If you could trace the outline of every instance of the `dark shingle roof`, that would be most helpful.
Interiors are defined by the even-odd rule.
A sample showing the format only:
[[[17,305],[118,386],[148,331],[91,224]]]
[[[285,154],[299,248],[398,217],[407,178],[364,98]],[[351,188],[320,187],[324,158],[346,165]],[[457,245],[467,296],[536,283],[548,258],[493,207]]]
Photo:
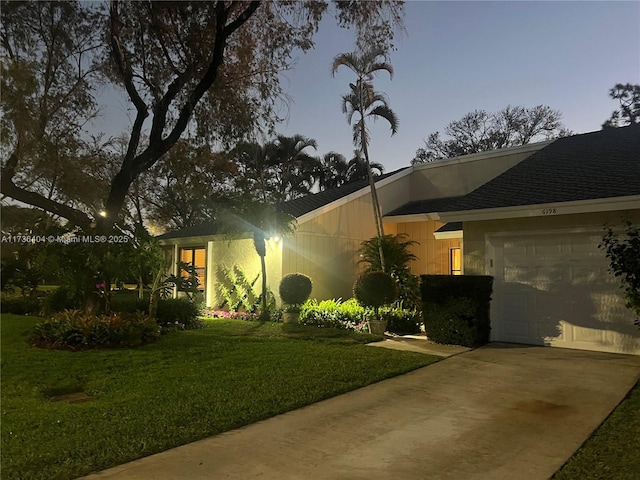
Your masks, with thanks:
[[[219,233],[219,227],[213,223],[204,224],[188,227],[183,228],[179,230],[172,231],[155,237],[159,240],[178,238],[194,237],[215,235]]]
[[[385,217],[405,215],[409,215],[427,213],[442,211],[446,209],[450,205],[465,197],[459,196],[455,197],[448,197],[414,201],[406,204],[386,214]]]
[[[447,205],[441,211],[455,211],[531,205],[640,195],[640,124],[634,126],[605,129],[601,131],[561,138],[535,153],[499,176],[458,200]]]
[[[279,209],[284,212],[294,216],[299,217],[331,203],[358,191],[368,186],[369,184],[368,180],[361,180],[332,189],[320,192],[291,200],[280,205]],[[404,167],[404,168],[376,177],[376,183],[400,172],[411,167]]]
[[[463,230],[463,222],[450,222],[443,225],[443,226],[435,231],[441,233],[446,232],[453,232]]]
[[[411,202],[391,212],[386,216],[486,209],[515,206],[521,206],[640,195],[640,124],[621,128],[612,128],[590,133],[561,138],[548,145],[497,177],[464,196]]]

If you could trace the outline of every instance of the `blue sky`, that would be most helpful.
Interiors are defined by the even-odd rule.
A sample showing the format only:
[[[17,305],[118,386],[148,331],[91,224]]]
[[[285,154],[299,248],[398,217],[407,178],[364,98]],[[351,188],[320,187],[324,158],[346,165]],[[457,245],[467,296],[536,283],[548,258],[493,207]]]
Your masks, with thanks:
[[[386,123],[372,124],[371,160],[383,164],[388,172],[407,165],[430,132],[442,131],[446,124],[476,109],[498,111],[509,104],[529,107],[545,104],[562,112],[564,125],[576,133],[598,130],[618,104],[608,97],[608,90],[617,83],[640,83],[640,2],[436,2],[408,1],[406,8],[406,33],[396,40],[397,49],[390,58],[395,70],[393,81],[384,73],[375,82],[376,89],[388,94],[391,106],[399,117],[400,127],[398,134],[392,137]],[[323,21],[314,51],[300,57],[293,71],[287,72],[284,86],[291,98],[288,122],[277,129],[281,134],[299,133],[317,140],[320,155],[335,149],[350,159],[353,151],[351,130],[340,110],[340,99],[354,76],[345,68],[332,79],[330,70],[335,54],[353,50],[353,34],[334,27],[330,21]]]

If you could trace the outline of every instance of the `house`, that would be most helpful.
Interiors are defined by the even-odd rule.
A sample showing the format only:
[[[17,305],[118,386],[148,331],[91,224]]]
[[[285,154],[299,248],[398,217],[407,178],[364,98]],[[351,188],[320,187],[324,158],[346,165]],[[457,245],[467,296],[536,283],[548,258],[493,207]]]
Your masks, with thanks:
[[[640,333],[624,303],[618,282],[608,271],[608,261],[598,247],[605,225],[620,226],[624,217],[640,225],[640,124],[567,137],[546,142],[468,155],[405,168],[378,178],[376,184],[384,217],[385,233],[401,233],[418,242],[413,252],[419,258],[410,265],[414,274],[488,274],[494,277],[492,308],[492,340],[636,354],[640,354]],[[287,273],[299,271],[312,277],[314,298],[348,297],[359,270],[357,251],[361,242],[375,236],[368,184],[363,182],[289,201],[281,207],[298,219],[297,234],[282,240],[271,239],[267,255],[268,279],[275,292],[280,278]],[[173,249],[173,258],[199,262],[208,306],[220,301],[214,272],[218,265],[242,264],[251,278],[260,270],[250,239],[230,242],[204,226],[163,235],[161,242]]]

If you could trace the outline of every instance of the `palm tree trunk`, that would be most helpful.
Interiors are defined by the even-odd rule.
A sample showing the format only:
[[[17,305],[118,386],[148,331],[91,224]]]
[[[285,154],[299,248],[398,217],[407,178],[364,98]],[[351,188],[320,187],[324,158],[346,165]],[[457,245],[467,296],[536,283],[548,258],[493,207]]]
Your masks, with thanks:
[[[381,268],[384,273],[385,270],[385,265],[382,244],[382,240],[384,233],[382,221],[381,211],[378,199],[377,192],[369,158],[366,137],[366,129],[364,111],[362,107],[363,103],[362,81],[359,81],[359,86],[358,90],[360,111],[359,111],[361,123],[361,135],[362,149],[365,159],[370,186],[371,191],[372,203],[378,239],[378,246]]]
[[[267,311],[267,292],[266,265],[265,256],[260,256],[261,261],[262,279],[262,315],[265,315]]]

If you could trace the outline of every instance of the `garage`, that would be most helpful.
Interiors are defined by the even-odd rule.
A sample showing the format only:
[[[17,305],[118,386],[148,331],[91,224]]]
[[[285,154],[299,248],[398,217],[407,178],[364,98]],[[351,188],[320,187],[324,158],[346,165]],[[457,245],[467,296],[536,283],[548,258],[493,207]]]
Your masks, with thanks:
[[[633,325],[633,317],[625,306],[618,281],[608,271],[608,261],[598,246],[602,236],[602,227],[589,229],[544,231],[508,232],[486,235],[486,270],[495,277],[491,316],[493,341],[500,341],[621,353],[640,354],[640,337],[637,327]]]

